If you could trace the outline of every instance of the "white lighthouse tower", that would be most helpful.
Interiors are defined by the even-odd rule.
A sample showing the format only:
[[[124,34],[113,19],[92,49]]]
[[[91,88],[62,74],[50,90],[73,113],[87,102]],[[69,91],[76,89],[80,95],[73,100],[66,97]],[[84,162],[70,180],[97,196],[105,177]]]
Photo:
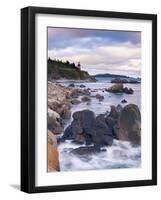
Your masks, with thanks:
[[[81,69],[81,65],[79,61],[77,67],[80,72]]]

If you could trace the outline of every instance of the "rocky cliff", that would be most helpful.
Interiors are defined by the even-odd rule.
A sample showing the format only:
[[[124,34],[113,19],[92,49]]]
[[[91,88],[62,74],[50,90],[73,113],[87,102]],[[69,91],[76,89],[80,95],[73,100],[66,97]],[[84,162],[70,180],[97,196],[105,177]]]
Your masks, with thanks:
[[[47,65],[48,67],[48,80],[55,79],[65,79],[76,80],[80,80],[95,81],[95,78],[89,75],[90,74],[86,71],[83,71],[76,66],[75,63],[69,63],[68,61],[64,62],[63,61],[55,60],[48,59]]]

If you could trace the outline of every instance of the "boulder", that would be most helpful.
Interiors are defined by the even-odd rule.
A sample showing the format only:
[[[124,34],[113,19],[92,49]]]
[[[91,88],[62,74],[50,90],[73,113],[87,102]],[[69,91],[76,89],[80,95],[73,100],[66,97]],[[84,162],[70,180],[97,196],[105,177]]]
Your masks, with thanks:
[[[71,117],[71,110],[70,110],[66,107],[65,107],[62,112],[61,117],[64,119],[70,119]]]
[[[65,140],[72,140],[74,142],[78,143],[82,143],[91,144],[92,142],[91,135],[92,135],[94,131],[93,130],[95,117],[93,112],[89,110],[85,110],[83,111],[79,111],[74,113],[73,116],[73,120],[71,124],[66,128],[63,136],[62,137],[62,141]]]
[[[47,119],[48,129],[52,131],[56,134],[59,134],[63,132],[63,128],[60,116],[57,112],[54,111],[49,108],[48,109],[48,117]]]
[[[120,102],[122,103],[126,103],[128,102],[124,99]]]
[[[91,101],[91,98],[88,96],[84,96],[80,99],[85,102],[86,101]]]
[[[75,87],[74,83],[72,83],[67,86],[69,87]]]
[[[51,122],[55,122],[53,121],[58,120],[60,119],[60,115],[56,112],[53,110],[49,108],[48,107],[48,112],[49,122],[51,119]]]
[[[135,91],[131,88],[129,88],[125,87],[123,90],[124,93],[129,94],[133,94],[134,92]]]
[[[78,87],[83,88],[87,87],[86,86],[82,84]]]
[[[111,105],[111,110],[109,116],[115,119],[119,119],[118,118],[120,114],[120,112],[119,108],[115,107],[117,106]]]
[[[107,146],[112,145],[113,140],[113,136],[112,131],[108,126],[105,120],[104,115],[100,115],[96,117],[95,124],[95,135],[93,137],[93,142],[95,147],[99,148],[106,145]]]
[[[123,107],[119,104],[118,103],[117,107],[116,107],[118,112],[120,112],[121,111]]]
[[[59,155],[57,147],[57,143],[55,135],[50,131],[48,129],[48,172],[59,171],[60,171],[59,162]]]
[[[92,93],[88,90],[90,89],[84,89],[81,91],[82,95],[87,95],[87,96],[91,94]]]
[[[113,133],[111,128],[107,125],[104,115],[100,115],[96,117],[95,116],[93,112],[89,110],[82,110],[84,111],[79,111],[74,113],[73,116],[73,120],[70,126],[67,127],[62,138],[64,140],[69,139],[67,140],[71,140],[74,142],[81,144],[86,143],[84,144],[89,145],[93,144],[96,148],[99,148],[106,145],[111,145],[113,141]]]
[[[73,139],[72,127],[70,124],[65,130],[63,135],[60,141],[65,141],[66,139],[70,140]]]
[[[74,139],[73,142],[77,144],[84,144],[86,140],[85,138],[85,134],[83,133],[79,133],[81,134],[76,134]]]
[[[71,124],[71,128],[73,140],[76,136],[77,135],[83,133],[83,131],[82,122],[79,120],[73,120]]]
[[[76,105],[81,103],[81,101],[77,99],[72,99],[71,102],[73,105]]]
[[[116,135],[119,140],[129,141],[133,144],[140,144],[141,142],[141,116],[140,111],[137,105],[133,104],[129,104],[126,106],[121,110],[119,118],[118,118]]]
[[[54,109],[59,113],[59,114],[62,118],[63,119],[70,119],[71,115],[70,106],[71,108],[70,104],[66,103],[61,103],[57,106],[58,107]]]
[[[89,88],[87,89],[78,89],[77,91],[77,95],[80,96],[87,95],[88,97],[91,93]]]
[[[108,115],[105,119],[106,124],[107,124],[111,131],[113,131],[114,127],[116,123],[116,120],[113,118],[109,116]]]
[[[118,83],[113,85],[107,89],[105,90],[112,93],[118,93],[133,94],[134,92],[135,91],[131,88],[129,88],[125,87],[124,89],[123,83]]]
[[[74,98],[78,97],[79,90],[80,89],[76,88],[72,87],[74,88],[69,88],[69,90],[67,90],[67,94],[69,97],[70,98]]]
[[[96,99],[98,99],[99,101],[103,101],[104,97],[103,95],[97,94],[95,95]]]
[[[85,134],[86,133],[90,135],[94,134],[93,133],[93,129],[95,122],[95,115],[93,111],[87,110],[81,110],[83,111],[78,111],[73,114],[73,118],[76,123],[80,125],[78,126],[81,126]]]
[[[117,83],[119,84],[115,84],[108,88],[107,91],[110,92],[115,93],[119,93],[123,92],[123,84],[121,83]]]

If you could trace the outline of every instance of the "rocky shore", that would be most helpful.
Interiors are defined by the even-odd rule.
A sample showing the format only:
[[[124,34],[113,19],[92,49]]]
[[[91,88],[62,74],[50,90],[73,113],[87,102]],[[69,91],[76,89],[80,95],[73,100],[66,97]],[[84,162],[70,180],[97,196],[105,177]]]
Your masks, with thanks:
[[[52,82],[48,81],[48,120],[47,118],[48,124],[47,123],[48,129],[48,138],[50,138],[48,141],[48,171],[59,171],[58,161],[57,160],[55,164],[54,160],[54,159],[50,158],[52,157],[52,153],[53,151],[53,156],[56,155],[57,159],[58,160],[59,154],[58,156],[57,144],[55,143],[56,137],[56,135],[60,135],[63,134],[66,121],[70,119],[71,117],[71,110],[70,110],[72,105],[78,104],[82,101],[78,100],[79,95],[80,96],[88,97],[90,94],[89,90],[87,89],[76,88],[71,86],[67,87],[61,86],[62,85],[55,83],[57,82]],[[53,135],[52,139],[52,141],[54,137],[54,148],[53,150],[53,146],[50,141],[51,141],[51,135]]]
[[[133,104],[127,104],[124,108],[120,104],[116,106],[112,105],[110,111],[106,110],[101,114],[96,116],[94,112],[88,109],[83,110],[75,112],[71,115],[71,106],[79,104],[82,102],[89,104],[92,98],[96,98],[99,102],[104,101],[104,96],[99,94],[93,95],[91,89],[87,88],[82,84],[78,88],[73,84],[66,87],[56,83],[48,81],[48,171],[60,171],[58,144],[68,140],[76,144],[81,144],[85,145],[78,148],[72,149],[70,153],[79,156],[81,155],[96,154],[102,151],[104,151],[103,147],[112,145],[114,139],[122,141],[127,141],[134,145],[140,145],[141,141],[141,116],[140,111],[137,105]],[[104,91],[116,93],[119,92],[129,94],[133,94],[134,91],[128,92],[126,91],[131,91],[130,88],[124,88],[122,83],[117,83]],[[65,128],[66,122],[72,118],[71,124]]]

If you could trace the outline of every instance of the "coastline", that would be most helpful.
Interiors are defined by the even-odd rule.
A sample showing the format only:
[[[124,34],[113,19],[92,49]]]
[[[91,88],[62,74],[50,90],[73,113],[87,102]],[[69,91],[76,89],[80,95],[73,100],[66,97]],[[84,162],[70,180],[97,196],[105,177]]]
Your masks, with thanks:
[[[57,150],[60,154],[58,160],[60,165],[63,161],[62,160],[62,153],[64,156],[64,151],[61,152],[61,148],[63,144],[63,142],[66,143],[65,139],[61,140],[61,138],[64,134],[65,129],[72,123],[73,115],[73,110],[77,111],[74,109],[82,106],[86,108],[86,109],[90,109],[90,105],[92,101],[97,102],[100,108],[102,103],[103,104],[105,100],[103,99],[99,93],[100,89],[96,90],[93,90],[85,86],[85,88],[80,88],[80,85],[74,85],[74,87],[69,87],[69,85],[66,86],[62,85],[65,81],[66,84],[72,83],[83,84],[94,84],[89,81],[80,80],[70,80],[63,79],[59,80],[56,80],[48,81],[48,113],[48,122],[52,121],[53,122],[48,124],[48,129],[56,136],[58,143]],[[128,138],[120,137],[122,139],[126,141],[127,139]],[[109,112],[110,110],[106,108],[105,112]],[[61,171],[61,167],[63,170],[65,170],[62,166],[59,166]],[[72,154],[72,158],[73,157],[77,156]],[[106,94],[109,92],[105,92],[102,94]],[[83,97],[86,97],[84,102]],[[96,95],[97,92],[100,95]],[[52,129],[52,125],[54,129],[53,131]],[[102,154],[102,151],[98,153]],[[100,114],[105,114],[101,112]],[[72,147],[72,143],[70,146]],[[49,115],[50,112],[50,117]]]

